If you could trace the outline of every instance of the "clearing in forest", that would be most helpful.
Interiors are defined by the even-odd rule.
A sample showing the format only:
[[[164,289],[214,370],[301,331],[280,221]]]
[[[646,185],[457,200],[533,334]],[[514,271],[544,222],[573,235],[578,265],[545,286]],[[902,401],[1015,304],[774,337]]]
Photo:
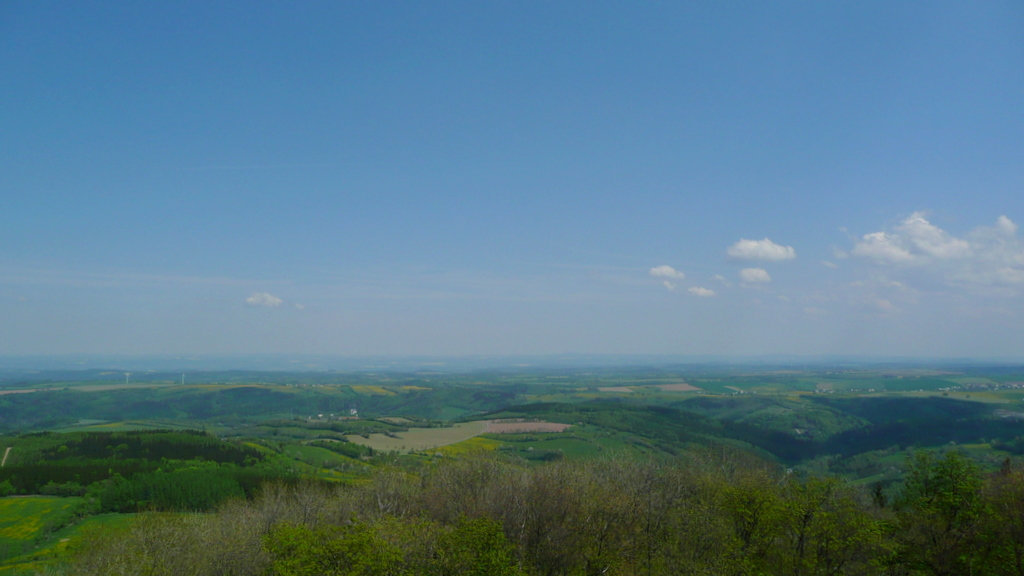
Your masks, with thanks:
[[[486,422],[479,421],[473,422],[458,423],[450,427],[438,428],[412,428],[406,431],[387,434],[371,434],[367,437],[356,435],[348,435],[347,439],[352,442],[370,447],[376,451],[394,451],[403,452],[427,450],[463,441],[483,433],[486,428]]]

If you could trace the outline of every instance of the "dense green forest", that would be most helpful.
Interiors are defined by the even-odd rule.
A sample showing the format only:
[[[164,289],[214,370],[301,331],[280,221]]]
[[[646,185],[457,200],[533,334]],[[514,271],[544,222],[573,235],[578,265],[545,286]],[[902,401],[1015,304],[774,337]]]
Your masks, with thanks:
[[[892,499],[834,478],[796,477],[741,453],[695,456],[673,461],[617,459],[526,467],[486,457],[439,462],[416,471],[382,468],[363,484],[267,485],[252,501],[234,500],[208,515],[145,514],[121,530],[91,533],[71,555],[70,573],[85,575],[132,574],[340,575],[469,574],[587,575],[592,574],[847,574],[1024,575],[1024,468],[1010,464],[988,475],[956,451],[916,453],[908,463],[907,478]]]

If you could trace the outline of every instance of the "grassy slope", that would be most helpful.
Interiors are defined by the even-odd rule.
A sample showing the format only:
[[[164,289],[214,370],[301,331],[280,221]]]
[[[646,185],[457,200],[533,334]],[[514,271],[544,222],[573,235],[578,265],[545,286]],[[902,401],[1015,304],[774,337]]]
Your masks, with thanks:
[[[0,497],[0,574],[14,574],[43,565],[57,557],[70,534],[67,529],[61,530],[75,519],[83,502],[82,498],[64,498],[40,496]]]

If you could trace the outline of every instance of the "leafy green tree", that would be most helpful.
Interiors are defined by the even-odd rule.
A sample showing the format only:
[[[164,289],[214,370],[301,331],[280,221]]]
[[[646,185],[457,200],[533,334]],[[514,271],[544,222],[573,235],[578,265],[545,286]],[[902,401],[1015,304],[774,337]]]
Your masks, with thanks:
[[[984,489],[985,498],[989,506],[983,531],[984,539],[987,544],[988,555],[985,561],[991,573],[1000,576],[1024,576],[1024,466],[1006,461],[999,472],[990,477]]]
[[[664,503],[666,513],[660,529],[656,534],[660,543],[655,546],[652,565],[646,569],[653,574],[673,574],[677,573],[711,575],[741,573],[740,559],[732,532],[731,519],[721,505],[721,490],[727,485],[722,476],[701,471],[697,473],[675,466],[663,468],[659,485],[663,495],[658,499]]]
[[[573,573],[583,564],[580,542],[583,533],[576,528],[580,523],[581,500],[583,496],[581,468],[570,464],[558,463],[534,469],[522,495],[522,531],[517,534],[521,555],[538,573],[550,576]]]
[[[383,539],[372,526],[360,523],[345,527],[331,526],[319,526],[312,528],[306,526],[283,524],[277,526],[266,536],[265,545],[272,559],[272,573],[278,576],[388,576],[405,574],[402,561],[403,555],[397,547]]]
[[[464,518],[450,531],[441,536],[437,544],[436,576],[515,576],[521,573],[514,564],[513,547],[508,541],[499,523],[489,518],[468,519]]]
[[[732,528],[736,551],[743,564],[742,572],[748,574],[764,574],[768,565],[768,554],[774,544],[780,518],[778,513],[779,499],[777,483],[768,471],[763,469],[753,469],[739,475],[720,491],[720,505]]]
[[[277,526],[265,537],[264,544],[272,559],[272,573],[278,576],[329,576],[343,574],[340,555],[334,545],[339,539],[336,530],[315,529],[300,525],[283,524]]]
[[[978,573],[984,566],[979,531],[984,511],[982,492],[983,479],[978,466],[957,451],[949,451],[938,459],[933,453],[921,451],[913,454],[909,462],[902,494],[897,504],[897,530],[895,536],[899,546],[899,560],[917,573],[947,576]]]
[[[882,521],[871,513],[870,507],[866,503],[866,495],[858,494],[838,480],[816,478],[800,479],[790,478],[783,487],[779,504],[779,526],[776,546],[772,548],[773,563],[780,573],[794,576],[848,574],[877,574],[879,567],[876,562],[887,555]]]

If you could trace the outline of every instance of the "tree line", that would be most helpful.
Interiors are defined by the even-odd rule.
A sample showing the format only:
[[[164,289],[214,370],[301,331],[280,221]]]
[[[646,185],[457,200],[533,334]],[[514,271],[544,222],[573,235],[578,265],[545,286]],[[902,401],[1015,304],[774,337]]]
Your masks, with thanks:
[[[172,511],[207,510],[227,499],[242,494],[252,495],[265,479],[286,476],[254,448],[237,443],[229,443],[202,431],[148,431],[67,433],[40,433],[25,435],[13,439],[14,455],[0,472],[0,495],[19,494],[39,494],[63,496],[89,496],[96,506],[95,511],[133,512],[153,508]]]
[[[72,551],[67,573],[88,576],[104,574],[252,576],[466,574],[553,576],[701,574],[706,575],[935,575],[1024,576],[1024,467],[1009,462],[997,473],[985,473],[955,450],[944,453],[919,452],[908,458],[904,484],[893,490],[858,486],[833,478],[801,477],[741,453],[703,454],[668,460],[611,459],[585,462],[563,461],[529,468],[491,456],[440,460],[418,470],[382,469],[365,482],[341,485],[315,483],[266,485],[253,500],[235,499],[209,514],[144,514],[121,530],[92,532]]]

